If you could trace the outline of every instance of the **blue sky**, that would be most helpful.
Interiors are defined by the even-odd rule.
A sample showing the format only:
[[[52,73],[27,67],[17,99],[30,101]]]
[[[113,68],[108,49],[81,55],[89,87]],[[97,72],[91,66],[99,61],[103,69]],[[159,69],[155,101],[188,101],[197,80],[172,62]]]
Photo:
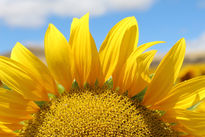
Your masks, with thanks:
[[[95,40],[98,49],[109,31],[117,22],[126,17],[131,16],[135,16],[138,22],[140,35],[139,36],[139,44],[140,44],[152,41],[166,41],[167,43],[154,47],[158,49],[160,53],[166,52],[176,41],[185,36],[187,43],[188,51],[205,51],[205,0],[123,0],[109,0],[99,0],[99,3],[92,4],[93,0],[85,0],[86,4],[79,0],[79,2],[73,3],[73,0],[67,0],[66,4],[59,0],[55,3],[51,3],[47,0],[38,0],[34,1],[26,0],[31,2],[26,4],[25,0],[2,0],[0,3],[0,54],[11,50],[17,41],[25,45],[43,45],[43,41],[45,32],[49,23],[53,23],[65,36],[69,40],[70,26],[73,17],[79,17],[88,11],[90,12],[90,30]]]

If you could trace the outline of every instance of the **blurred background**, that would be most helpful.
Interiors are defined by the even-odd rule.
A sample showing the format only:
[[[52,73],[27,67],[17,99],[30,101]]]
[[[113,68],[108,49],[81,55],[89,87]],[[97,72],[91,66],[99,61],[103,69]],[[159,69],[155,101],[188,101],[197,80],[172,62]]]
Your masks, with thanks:
[[[90,11],[90,30],[95,40],[98,49],[109,31],[117,22],[126,17],[131,16],[135,16],[138,22],[139,28],[139,44],[141,44],[152,41],[166,41],[166,43],[157,45],[153,48],[159,50],[152,65],[152,72],[156,68],[164,54],[182,37],[186,38],[187,48],[185,60],[179,79],[182,81],[196,76],[205,74],[205,0],[0,0],[0,55],[9,56],[9,54],[16,42],[20,42],[31,50],[37,56],[44,60],[43,44],[45,32],[49,23],[54,24],[64,35],[69,40],[70,27],[73,17],[79,17]]]

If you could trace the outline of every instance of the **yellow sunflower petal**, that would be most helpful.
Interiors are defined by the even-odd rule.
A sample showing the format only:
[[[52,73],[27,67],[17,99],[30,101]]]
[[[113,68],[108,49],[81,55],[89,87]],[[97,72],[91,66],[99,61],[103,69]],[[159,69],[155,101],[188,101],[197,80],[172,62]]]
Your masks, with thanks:
[[[137,58],[138,68],[139,71],[137,72],[139,76],[137,77],[139,78],[135,77],[134,76],[134,80],[135,82],[131,84],[130,91],[128,88],[128,96],[132,97],[144,89],[148,84],[149,83],[150,83],[149,71],[149,67],[152,61],[153,61],[154,55],[155,55],[157,51],[153,50],[153,51],[148,52],[141,55]]]
[[[0,120],[6,122],[16,122],[27,119],[31,119],[32,117],[29,115],[38,111],[39,111],[39,107],[32,101],[28,100],[25,100],[21,95],[16,92],[9,90],[5,90],[7,89],[0,88]]]
[[[3,137],[17,137],[17,134],[15,133],[0,133],[0,136]]]
[[[126,62],[132,62],[136,60],[136,58],[146,50],[152,46],[157,45],[155,44],[166,43],[163,41],[156,41],[152,42],[146,43],[136,48],[131,54],[128,58]]]
[[[111,29],[106,38],[102,44],[100,48],[99,54],[102,68],[103,75],[105,78],[105,80],[108,80],[113,74],[113,79],[115,79],[115,77],[121,69],[121,68],[127,59],[128,57],[134,49],[135,46],[137,46],[138,40],[138,27],[136,19],[133,17],[129,17],[124,19],[118,23]]]
[[[96,79],[98,80],[99,86],[102,86],[104,83],[104,79],[101,66],[98,52],[96,46],[93,46],[95,45],[94,38],[93,40],[92,36],[90,36],[91,38],[91,42],[92,44],[90,45],[93,45],[92,48],[92,61],[91,70],[87,80],[89,84],[93,86],[95,83]],[[93,73],[94,72],[96,73]]]
[[[7,86],[15,91],[16,91],[22,95],[27,99],[38,101],[47,100],[49,100],[44,88],[38,81],[28,69],[19,63],[15,61],[5,57],[0,57],[0,78]]]
[[[72,84],[73,80],[73,61],[71,48],[66,39],[63,35],[54,25],[50,24],[46,32],[44,41],[45,47],[45,54],[48,67],[53,76],[60,84],[64,86],[65,89],[69,90]]]
[[[77,29],[75,28],[78,28],[80,21],[81,20],[77,18],[73,18],[71,26],[69,42],[69,43],[72,48],[73,42],[75,37],[74,37],[76,34]]]
[[[0,136],[5,137],[17,137],[17,134],[15,133],[0,133]]]
[[[4,122],[0,122],[0,128],[2,124],[4,128],[5,127],[10,128],[8,129],[14,131],[22,128],[24,126],[22,124],[18,123],[12,123]],[[4,133],[5,133],[5,132],[4,131]]]
[[[205,114],[205,98],[202,100],[201,100],[199,104],[193,111],[198,112],[204,112]],[[205,90],[204,91],[205,93]]]
[[[191,135],[195,136],[196,137],[201,137],[205,136],[205,117],[205,113],[194,112],[187,110],[179,109],[175,109],[170,112],[172,113],[165,114],[162,118],[170,122],[175,122],[180,125],[180,128]]]
[[[17,137],[17,134],[15,133],[0,133],[0,136],[5,137]]]
[[[52,77],[50,73],[49,72],[48,68],[33,54],[21,44],[19,43],[17,43],[13,49],[11,53],[11,59],[12,59],[18,62],[27,67],[32,74],[38,79],[39,83],[46,88],[46,91],[50,92],[48,93],[58,94],[55,82]]]
[[[154,107],[158,109],[166,110],[171,108],[180,109],[187,109],[194,105],[197,101],[194,101],[197,99],[198,101],[203,99],[205,96],[205,76],[200,76],[195,78],[194,78],[180,83],[174,86],[171,90],[169,95],[153,106]]]
[[[71,33],[70,40],[69,42],[72,47],[73,52],[74,56],[75,72],[75,77],[80,87],[83,87],[86,82],[87,82],[92,85],[94,85],[97,78],[100,80],[99,78],[101,66],[100,68],[100,62],[98,52],[93,38],[89,30],[89,14],[85,14],[81,19],[74,19],[72,24],[71,27]]]
[[[183,62],[184,57],[185,53],[185,41],[186,40],[182,39],[175,44],[163,59],[159,65],[151,82],[146,92],[143,102],[144,105],[153,105],[157,102],[164,98],[169,92],[171,88],[174,84],[176,80],[182,64]]]
[[[13,132],[13,130],[4,125],[5,124],[0,123],[0,136],[3,137],[16,137],[17,135],[17,134]]]
[[[0,121],[4,122],[19,123],[21,121],[33,119],[34,118],[30,115],[29,114],[21,116],[20,114],[14,115],[5,116],[5,113],[2,113],[4,114],[0,114]],[[6,113],[10,113],[11,112],[6,112]]]
[[[24,99],[23,96],[22,96],[18,93],[14,91],[5,89],[4,88],[0,88],[0,106],[3,106],[4,103],[6,108],[7,107],[13,109],[17,109],[28,112],[29,113],[34,113],[38,111],[39,111],[40,108],[32,101]]]
[[[10,129],[14,131],[19,129],[23,128],[23,125],[18,123],[8,123],[0,122],[2,123]]]
[[[6,108],[6,105],[8,104],[4,104],[0,106],[0,120],[6,122],[13,122],[11,123],[15,122],[19,122],[23,120],[33,119],[32,118],[32,117],[29,113],[22,110],[16,109]]]
[[[136,68],[136,61],[138,57],[139,57],[142,52],[143,52],[148,48],[156,44],[163,43],[165,43],[161,41],[157,41],[155,42],[150,42],[142,45],[136,48],[131,54],[128,58],[124,65],[123,65],[119,74],[115,78],[114,80],[113,78],[113,87],[115,88],[119,86],[120,88],[121,86],[122,91],[127,89],[129,89],[124,87],[130,87],[127,85],[130,85],[130,81],[129,83],[131,77],[130,77],[131,75],[133,79],[135,74],[136,75],[137,74],[133,71],[137,69],[134,69],[134,65]],[[132,71],[134,75],[129,74],[131,73]],[[122,86],[122,84],[126,85],[128,86]]]
[[[128,91],[128,96],[132,96],[131,97],[135,95],[144,89],[149,81],[149,74],[148,72],[149,66],[151,63],[156,52],[157,51],[150,51],[148,52],[147,52],[138,56],[134,62],[126,62],[126,63],[122,69],[122,73],[120,75],[119,80],[120,78],[119,86],[122,91],[123,92],[125,92],[127,89]]]
[[[192,135],[184,135],[186,136],[182,136],[185,137],[196,137]]]

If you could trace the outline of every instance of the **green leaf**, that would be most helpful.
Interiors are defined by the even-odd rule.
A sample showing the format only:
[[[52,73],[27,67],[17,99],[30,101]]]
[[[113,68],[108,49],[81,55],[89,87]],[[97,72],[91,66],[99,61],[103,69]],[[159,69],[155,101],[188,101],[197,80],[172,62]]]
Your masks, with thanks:
[[[47,102],[45,101],[34,101],[40,108]]]
[[[136,100],[136,99],[141,102],[143,99],[147,89],[147,87],[144,89],[139,93],[133,97],[132,96],[132,100]]]
[[[60,84],[58,84],[57,87],[60,94],[62,94],[65,90],[65,88]]]
[[[72,88],[74,89],[79,87],[77,81],[75,79],[74,82],[72,84]]]
[[[111,89],[113,88],[113,81],[111,77],[110,79],[109,79],[105,82],[105,86],[106,86]]]

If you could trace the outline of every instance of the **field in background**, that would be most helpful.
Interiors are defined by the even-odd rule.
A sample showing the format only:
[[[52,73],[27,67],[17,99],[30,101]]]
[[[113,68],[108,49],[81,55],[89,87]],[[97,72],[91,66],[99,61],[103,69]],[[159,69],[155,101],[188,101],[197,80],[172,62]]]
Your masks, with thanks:
[[[185,57],[183,64],[183,66],[179,75],[178,81],[183,81],[197,76],[204,75],[205,75],[205,53],[196,53],[192,54],[187,54]],[[46,63],[45,58],[44,49],[32,47],[30,47],[29,50],[37,56],[45,63]],[[154,73],[155,70],[158,65],[163,57],[162,55],[154,57],[154,60],[151,65],[150,70],[151,72],[149,73]],[[6,53],[1,55],[9,57],[10,55],[10,53]]]

